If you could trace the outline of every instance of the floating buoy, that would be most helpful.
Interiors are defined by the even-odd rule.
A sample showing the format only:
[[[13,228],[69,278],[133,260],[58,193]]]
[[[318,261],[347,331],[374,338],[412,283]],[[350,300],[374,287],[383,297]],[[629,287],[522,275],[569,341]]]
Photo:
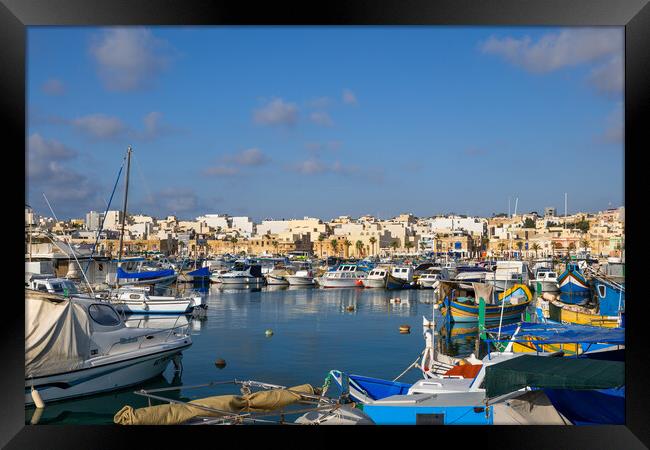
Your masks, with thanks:
[[[433,309],[439,309],[439,303],[438,305],[437,303],[433,305]]]
[[[32,385],[31,391],[31,395],[33,400],[36,407],[37,408],[44,408],[45,404],[42,399],[39,392]]]
[[[355,309],[356,308],[352,305],[350,305],[346,307],[346,310],[349,311],[354,311]]]
[[[408,325],[400,325],[399,329],[400,333],[405,333],[403,334],[410,333],[410,326]]]
[[[220,369],[222,369],[226,366],[226,362],[225,360],[220,358],[215,361],[215,366]]]
[[[265,335],[268,337],[272,336],[274,334],[272,329],[268,329],[265,331]]]

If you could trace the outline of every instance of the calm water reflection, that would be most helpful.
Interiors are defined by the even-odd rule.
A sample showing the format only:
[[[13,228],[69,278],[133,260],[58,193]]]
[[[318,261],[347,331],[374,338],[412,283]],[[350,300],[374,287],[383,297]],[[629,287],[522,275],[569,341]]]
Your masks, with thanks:
[[[422,351],[424,344],[422,336],[422,315],[431,318],[433,292],[429,290],[390,291],[358,288],[346,289],[325,289],[297,287],[266,287],[259,289],[220,289],[214,284],[206,293],[208,306],[207,317],[201,320],[189,319],[194,344],[183,353],[183,373],[175,378],[171,363],[163,376],[139,386],[114,393],[47,405],[38,419],[38,423],[112,423],[113,415],[127,403],[135,407],[147,406],[147,399],[132,393],[137,388],[153,389],[158,387],[200,384],[215,380],[249,379],[290,386],[305,383],[321,386],[329,370],[334,369],[381,378],[392,379],[402,372]],[[438,330],[436,335],[446,354],[466,356],[473,352],[478,329],[463,324],[447,329],[436,310]],[[186,323],[187,318],[130,316],[129,326],[167,327]],[[230,386],[220,389],[182,391],[176,394],[180,398],[192,398],[223,393],[238,393]],[[420,378],[419,371],[412,369],[401,381],[413,382]],[[411,334],[399,334],[399,327],[403,323],[411,326]],[[218,358],[226,359],[227,366],[220,370],[213,363]],[[30,408],[26,410],[26,424],[32,420],[35,410]],[[389,300],[396,297],[401,299],[400,304],[391,304]],[[267,328],[275,332],[270,338],[265,335]]]

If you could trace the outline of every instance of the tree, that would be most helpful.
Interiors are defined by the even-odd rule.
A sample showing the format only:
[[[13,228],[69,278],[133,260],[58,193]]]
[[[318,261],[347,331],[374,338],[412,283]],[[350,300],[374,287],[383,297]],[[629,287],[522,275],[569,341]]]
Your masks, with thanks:
[[[346,238],[343,243],[344,246],[346,251],[345,256],[347,259],[349,256],[349,247],[353,244]]]
[[[523,228],[535,228],[536,226],[536,224],[534,220],[530,218],[526,218],[523,225]]]
[[[235,237],[233,236],[230,240],[233,245],[233,254],[235,251],[235,245],[236,245],[238,241],[237,237]]]
[[[503,255],[504,250],[506,246],[505,243],[501,242],[498,245],[498,247],[502,255]]]
[[[390,245],[390,246],[393,250],[393,254],[396,249],[397,249],[399,245],[397,240],[393,240]]]
[[[570,242],[568,246],[568,250],[569,256],[572,250],[573,252],[576,248],[576,247],[575,243],[571,242],[571,244]]]
[[[277,251],[279,244],[277,241],[278,240],[273,240],[272,243],[273,246],[276,254],[278,253]]]
[[[374,245],[377,241],[377,239],[373,236],[372,236],[369,241],[371,243],[372,247],[372,251],[373,255],[375,254]]]
[[[582,239],[580,242],[581,247],[586,251],[590,246],[590,243],[588,239]]]
[[[533,249],[535,253],[535,258],[537,258],[538,253],[537,253],[540,249],[540,245],[537,243],[533,243],[531,247]]]
[[[319,233],[318,239],[317,239],[319,243],[320,251],[322,257],[323,243],[325,239],[325,235],[321,233],[320,235]]]
[[[521,241],[519,241],[516,243],[516,247],[518,248],[520,255],[520,259],[521,257],[521,252],[524,245],[525,244]]]
[[[426,247],[426,243],[423,241],[421,239],[419,243],[420,249],[423,253]]]
[[[410,241],[407,241],[405,244],[405,248],[407,249],[407,253],[410,253],[410,249],[415,245]]]
[[[362,255],[363,246],[363,242],[361,240],[357,240],[355,244],[355,246],[357,250],[358,256],[361,257]]]
[[[337,255],[338,255],[337,248],[338,250],[338,245],[339,241],[336,239],[332,239],[330,242],[332,248],[334,253]]]

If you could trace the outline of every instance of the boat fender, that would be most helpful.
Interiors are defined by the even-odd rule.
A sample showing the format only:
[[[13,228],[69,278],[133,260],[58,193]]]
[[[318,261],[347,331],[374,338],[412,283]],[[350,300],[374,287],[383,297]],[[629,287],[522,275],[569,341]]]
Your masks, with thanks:
[[[410,326],[408,325],[400,325],[399,329],[400,333],[407,334],[405,333],[410,333]]]
[[[36,407],[37,408],[44,408],[45,404],[42,399],[37,389],[35,389],[32,385],[31,391],[31,395],[33,400]]]

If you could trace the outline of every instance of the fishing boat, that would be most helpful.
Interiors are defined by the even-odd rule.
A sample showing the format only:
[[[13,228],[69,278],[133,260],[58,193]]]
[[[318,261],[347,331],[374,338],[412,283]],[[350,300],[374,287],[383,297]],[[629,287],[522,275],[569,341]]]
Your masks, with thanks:
[[[365,279],[362,280],[363,286],[366,288],[386,288],[387,277],[390,271],[390,266],[378,266],[370,271]]]
[[[498,261],[494,273],[485,275],[485,283],[491,284],[500,292],[505,290],[516,283],[528,285],[530,278],[530,270],[526,261],[513,260],[515,261]]]
[[[500,328],[495,327],[486,329],[484,340],[488,346],[493,346],[498,350],[508,349],[516,353],[560,353],[565,356],[578,356],[621,361],[625,346],[625,334],[623,329],[610,329],[586,325],[566,324],[550,322],[542,323],[532,323],[525,322],[521,323],[505,325]]]
[[[579,294],[584,293],[588,293],[590,289],[587,281],[582,271],[577,263],[567,263],[566,268],[562,274],[557,278],[559,286],[561,292],[570,294],[577,293]]]
[[[556,300],[550,300],[548,303],[548,318],[550,321],[562,323],[588,325],[607,328],[611,328],[624,327],[624,322],[623,315],[604,315],[599,312],[598,306],[591,307],[564,303]]]
[[[598,417],[606,405],[601,401],[597,411],[588,412],[588,404],[607,390],[624,390],[624,362],[614,361],[550,357],[508,352],[494,352],[485,357],[479,371],[474,378],[443,377],[432,379],[422,379],[411,385],[399,382],[347,374],[340,371],[330,371],[328,378],[346,395],[354,401],[363,405],[363,410],[376,424],[395,425],[433,424],[446,425],[550,424],[565,425],[573,423],[564,413],[574,418],[583,417],[583,423],[618,423],[619,411],[603,420],[603,416]],[[571,414],[571,407],[567,407],[564,400],[579,396],[583,399],[580,405],[572,405],[582,414]]]
[[[390,290],[403,289],[407,289],[411,288],[415,286],[415,282],[413,280],[413,275],[414,271],[412,266],[393,266],[391,270],[387,276],[386,284],[386,288]]]
[[[290,286],[314,286],[314,275],[311,269],[306,269],[304,270],[299,270],[292,274],[288,275],[285,277],[288,282]]]
[[[202,305],[202,298],[199,296],[190,296],[186,297],[174,296],[161,296],[150,294],[149,289],[140,287],[123,287],[108,292],[96,294],[96,298],[108,301],[121,313],[132,314],[181,314],[190,313],[194,308]]]
[[[474,282],[482,283],[484,282],[489,271],[486,268],[478,266],[462,265],[457,266],[457,271],[454,280],[460,283],[460,287],[465,288],[471,288],[471,284]]]
[[[360,270],[357,264],[341,264],[333,271],[325,272],[319,281],[319,285],[324,288],[346,288],[363,286],[363,281],[367,276],[367,272]]]
[[[432,288],[436,288],[441,280],[449,280],[449,273],[446,268],[438,267],[431,267],[421,274],[417,281],[417,285],[421,288],[426,289]]]
[[[220,276],[220,281],[223,286],[243,285],[258,286],[262,286],[266,281],[261,271],[261,266],[256,264],[248,264],[244,262],[237,261],[230,271]]]
[[[531,281],[537,293],[548,292],[557,292],[560,290],[559,287],[557,275],[553,270],[543,267],[536,270],[535,278]]]
[[[491,285],[478,283],[474,283],[475,297],[464,295],[455,295],[456,291],[452,292],[450,288],[442,294],[444,299],[443,307],[443,314],[452,322],[479,322],[480,303],[477,298],[483,298],[485,302],[485,323],[492,323],[520,320],[522,315],[532,301],[532,293],[525,284],[516,284],[507,290],[495,295]],[[451,298],[447,293],[451,292]]]
[[[109,304],[99,300],[74,296],[69,297],[26,289],[25,296],[26,333],[25,338],[25,404],[45,403],[119,389],[137,384],[161,374],[172,361],[179,366],[181,352],[192,345],[192,341],[187,329],[182,327],[166,330],[126,327],[118,312]]]

